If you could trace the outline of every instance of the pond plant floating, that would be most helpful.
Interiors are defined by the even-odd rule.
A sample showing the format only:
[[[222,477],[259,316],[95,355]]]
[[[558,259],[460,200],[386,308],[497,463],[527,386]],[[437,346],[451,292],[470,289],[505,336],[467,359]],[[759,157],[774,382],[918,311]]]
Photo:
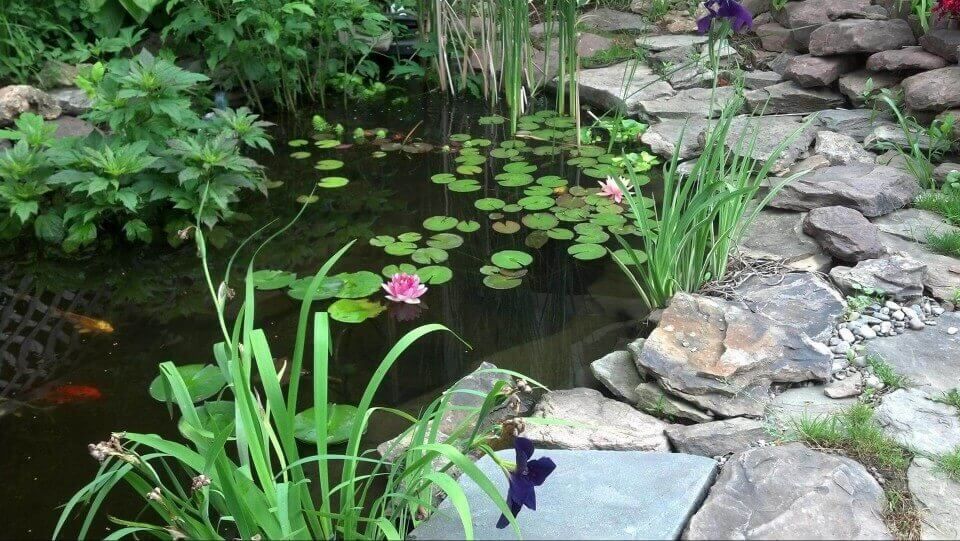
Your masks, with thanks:
[[[314,295],[314,300],[323,300],[336,297],[344,285],[344,281],[338,277],[332,276],[327,276],[318,285]],[[313,276],[309,276],[295,280],[291,283],[287,292],[288,296],[296,300],[303,300],[306,295],[307,289],[312,281]]]
[[[368,271],[359,271],[350,273],[341,273],[332,277],[340,280],[344,283],[336,295],[339,298],[350,298],[352,299],[366,297],[378,291],[382,282],[381,278],[375,273]]]
[[[492,289],[501,290],[511,289],[519,286],[523,283],[521,279],[514,278],[510,278],[497,274],[484,276],[483,283],[484,285]]]
[[[465,220],[467,221],[462,221],[457,224],[456,229],[461,232],[466,233],[474,232],[480,229],[480,225],[479,222],[471,220]]]
[[[267,291],[286,288],[297,279],[297,275],[291,272],[276,270],[265,270],[256,271],[252,273],[253,284],[256,289]]]
[[[345,164],[342,161],[333,159],[324,159],[326,160],[321,160],[316,163],[315,169],[320,170],[333,170],[341,168]]]
[[[494,222],[491,227],[495,231],[502,234],[512,234],[517,233],[520,229],[520,224],[514,221],[507,220],[507,221],[498,222]]]
[[[498,267],[502,269],[521,269],[532,263],[533,259],[530,255],[524,252],[515,250],[502,250],[491,255],[491,262]]]
[[[452,233],[437,233],[429,238],[426,242],[428,246],[445,250],[455,249],[464,243],[464,239],[459,235]]]
[[[423,283],[434,285],[442,284],[450,281],[453,276],[453,272],[449,267],[438,265],[430,265],[419,269],[416,273],[420,278]]]
[[[227,384],[218,366],[208,364],[189,364],[175,367],[183,380],[192,401],[196,403],[211,397],[217,393]],[[170,390],[163,375],[159,375],[152,380],[148,390],[149,395],[154,399],[161,402],[166,402],[174,400],[169,394]]]
[[[315,203],[320,200],[319,196],[311,194],[304,194],[296,197],[296,202],[302,204],[310,204]]]
[[[414,242],[408,242],[398,241],[387,245],[384,248],[385,253],[395,256],[404,256],[412,254],[418,247]]]
[[[398,265],[394,264],[385,266],[381,271],[381,274],[387,278],[391,278],[393,275],[402,273],[409,274],[419,274],[417,269],[414,265],[407,263],[402,263]]]
[[[316,141],[315,146],[319,149],[328,149],[335,148],[341,145],[341,141],[333,139],[325,139]]]
[[[427,218],[423,222],[423,227],[430,231],[440,232],[452,229],[459,223],[459,219],[448,216],[438,215]]]
[[[296,139],[288,141],[288,146],[293,147],[300,147],[304,146],[308,144],[308,141],[304,139]]]
[[[434,247],[418,248],[411,254],[411,258],[414,262],[425,265],[435,263],[444,263],[449,257],[448,252],[443,249]]]
[[[326,432],[326,444],[333,445],[348,441],[359,411],[355,406],[330,403],[326,406],[327,413]],[[310,408],[296,414],[293,421],[294,438],[306,443],[317,443],[317,436],[315,419],[316,413],[315,408]]]
[[[378,302],[371,301],[368,299],[339,299],[330,305],[327,310],[331,318],[342,323],[349,323],[353,324],[360,323],[368,319],[375,317],[387,309],[387,308]],[[379,277],[378,279],[378,289],[379,287]]]
[[[330,189],[339,188],[345,186],[349,184],[349,180],[344,177],[330,176],[332,177],[324,177],[317,183],[318,187]]]
[[[601,258],[606,254],[606,250],[602,245],[587,243],[585,244],[576,244],[570,245],[567,249],[568,254],[579,260],[593,260]]]

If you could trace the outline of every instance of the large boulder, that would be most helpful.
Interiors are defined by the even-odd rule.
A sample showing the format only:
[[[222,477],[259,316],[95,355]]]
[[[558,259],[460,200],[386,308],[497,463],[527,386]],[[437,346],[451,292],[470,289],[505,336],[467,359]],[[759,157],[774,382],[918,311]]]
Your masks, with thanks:
[[[929,235],[941,235],[949,233],[960,234],[960,228],[952,225],[943,217],[933,212],[914,208],[899,210],[873,220],[874,225],[884,234],[915,243],[926,243]]]
[[[896,300],[916,299],[923,294],[923,282],[927,267],[924,263],[906,255],[893,254],[885,257],[863,260],[857,263],[854,267],[837,266],[830,270],[830,276],[840,289],[851,296],[865,289],[883,292]]]
[[[842,317],[845,307],[845,302],[842,295],[818,273],[810,272],[794,272],[785,274],[769,276],[752,275],[735,288],[736,297],[751,311],[763,314],[783,326],[795,328],[817,342],[826,342],[831,336],[837,323]]]
[[[640,110],[643,100],[658,100],[673,95],[675,91],[648,67],[630,62],[626,62],[602,68],[582,70],[578,75],[579,95],[584,102],[606,110],[619,111],[628,116],[635,116]],[[629,79],[630,83],[624,88],[624,81]]]
[[[909,489],[920,516],[921,524],[920,538],[924,540],[937,539],[947,540],[960,539],[960,482],[949,477],[933,460],[923,457],[915,457],[908,470],[907,475]]]
[[[896,88],[901,82],[903,77],[897,73],[885,72],[873,72],[861,69],[844,75],[839,78],[838,89],[856,106],[861,107],[865,105],[870,98],[875,96],[883,89]]]
[[[735,455],[729,459],[702,507],[692,518],[684,535],[684,539],[893,539],[883,520],[886,501],[882,488],[862,465],[849,458],[810,450],[798,442],[781,446],[754,448]]]
[[[585,13],[581,16],[580,21],[583,27],[595,31],[609,33],[639,34],[647,32],[651,25],[645,18],[638,15],[602,7]]]
[[[64,88],[58,88],[50,91],[49,96],[55,100],[60,107],[63,114],[70,115],[80,115],[84,114],[90,110],[92,106],[92,101],[85,91],[75,87],[66,87]]]
[[[807,54],[796,56],[790,59],[783,75],[786,79],[792,80],[802,87],[806,88],[828,86],[839,79],[841,75],[854,70],[861,65],[860,59],[854,56],[843,55],[818,57]]]
[[[757,215],[740,240],[738,248],[743,255],[755,259],[767,259],[781,261],[788,267],[796,270],[826,272],[830,268],[831,257],[825,253],[815,240],[802,231],[802,213],[770,209],[764,209]]]
[[[790,387],[775,396],[766,409],[766,419],[775,425],[785,429],[792,429],[796,427],[796,423],[804,419],[825,418],[843,411],[856,404],[857,398],[834,399],[826,395],[826,385],[806,385],[798,387]]]
[[[754,71],[748,71],[743,73],[743,80],[746,89],[758,89],[777,84],[783,81],[783,75],[771,70],[769,71],[756,70]]]
[[[858,211],[840,206],[816,208],[808,212],[803,222],[804,232],[814,237],[825,250],[836,258],[845,261],[854,263],[867,259],[879,258],[886,251],[879,237],[879,230]]]
[[[949,63],[939,56],[928,52],[917,46],[911,46],[900,49],[877,52],[868,58],[866,66],[868,70],[875,71],[904,72],[926,71],[946,67]],[[924,38],[920,38],[922,43]]]
[[[852,208],[869,217],[881,216],[908,205],[920,191],[917,181],[908,173],[888,166],[862,164],[828,167],[816,170],[788,184],[775,196],[770,205],[777,208],[805,211],[826,206],[844,206]]]
[[[904,99],[908,108],[918,111],[933,111],[938,112],[951,108],[960,107],[960,66],[951,66],[914,75],[903,80],[901,84],[904,91]]]
[[[639,109],[643,116],[659,120],[669,119],[710,118],[718,116],[728,102],[736,98],[736,89],[731,86],[714,89],[706,88],[693,88],[679,91],[674,95],[663,98],[649,97],[639,100]]]
[[[647,339],[637,362],[669,392],[721,416],[761,415],[769,397],[770,386],[775,382],[798,382],[824,379],[829,375],[832,363],[829,351],[795,327],[785,326],[763,314],[750,311],[741,304],[703,296],[678,293],[663,313],[660,323]]]
[[[24,112],[33,112],[48,120],[54,119],[60,116],[62,111],[56,100],[45,92],[28,85],[12,85],[0,88],[0,126],[5,126],[11,124]]]
[[[817,115],[818,119],[825,129],[848,136],[859,142],[863,142],[866,137],[873,132],[876,125],[890,121],[890,115],[870,110],[858,109],[834,109],[821,111]]]
[[[830,22],[819,27],[811,33],[809,45],[810,55],[819,56],[859,53],[874,53],[917,44],[910,24],[901,19],[881,20],[851,19]]]
[[[791,81],[784,82],[759,89],[747,91],[744,95],[750,112],[769,115],[776,114],[784,114],[807,113],[842,106],[845,102],[844,97],[836,91],[824,88],[804,88]]]
[[[665,423],[622,402],[606,398],[596,390],[584,388],[553,391],[546,393],[537,405],[531,417],[571,422],[572,426],[553,424],[540,424],[528,423],[524,436],[530,438],[540,448],[657,451],[664,452],[669,450],[669,445],[664,433]]]
[[[715,457],[722,456],[743,451],[755,446],[761,441],[768,441],[770,437],[761,421],[740,417],[730,419],[691,425],[674,425],[667,428],[666,435],[677,452],[708,457]]]
[[[960,413],[954,406],[935,401],[934,397],[919,389],[898,389],[882,398],[881,404],[876,408],[875,419],[887,435],[908,449],[924,454],[933,455],[940,455],[952,452],[960,447]]]
[[[641,136],[640,141],[649,146],[653,153],[670,159],[679,146],[678,156],[679,160],[686,160],[698,156],[702,150],[701,136],[706,131],[707,123],[706,119],[689,118],[691,119],[670,119],[651,125]]]
[[[827,159],[830,165],[847,165],[855,163],[875,164],[875,156],[869,152],[852,137],[843,134],[825,130],[817,131],[814,153]]]
[[[761,41],[761,45],[764,50],[778,52],[799,50],[803,46],[793,38],[793,31],[775,22],[759,25],[755,27],[754,31]]]
[[[812,32],[822,25],[847,14],[861,13],[870,4],[869,0],[806,0],[801,2],[787,2],[783,8],[773,11],[775,19],[784,27],[792,29],[793,38],[802,48],[806,48],[810,41]]]
[[[890,252],[900,252],[923,262],[927,267],[923,282],[925,289],[929,291],[932,296],[939,299],[953,299],[960,288],[960,259],[934,252],[926,243],[926,238],[921,242],[915,242],[896,235],[881,233],[881,240]]]
[[[920,46],[928,52],[938,56],[950,63],[956,63],[958,60],[958,47],[960,47],[960,30],[942,28],[944,29],[934,29],[928,32],[920,38]]]
[[[599,381],[612,393],[619,398],[623,399],[632,404],[636,404],[638,400],[635,388],[643,382],[635,364],[632,355],[629,351],[619,350],[611,353],[591,363],[590,369],[595,378]]]
[[[776,174],[785,171],[810,148],[816,133],[813,126],[804,124],[799,118],[790,116],[740,116],[732,120],[725,140],[726,147],[733,153],[756,160],[761,164],[772,158],[770,172]],[[701,147],[705,142],[705,132],[701,137]]]
[[[898,335],[881,339],[867,341],[864,353],[882,358],[897,373],[907,378],[911,387],[924,392],[931,396],[938,396],[960,386],[956,376],[960,373],[960,333],[951,335],[948,330],[952,327],[960,328],[960,312],[946,312],[938,318],[938,326],[929,326],[918,332],[908,332]]]

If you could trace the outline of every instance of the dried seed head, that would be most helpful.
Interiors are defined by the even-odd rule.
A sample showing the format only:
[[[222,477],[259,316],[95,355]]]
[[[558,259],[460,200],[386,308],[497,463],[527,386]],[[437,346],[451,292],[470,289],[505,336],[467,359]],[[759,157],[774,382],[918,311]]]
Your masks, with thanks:
[[[160,487],[156,487],[144,496],[149,500],[158,502],[162,500],[161,490]]]
[[[192,479],[191,488],[192,491],[196,491],[211,484],[211,480],[206,474],[202,474],[197,476]]]

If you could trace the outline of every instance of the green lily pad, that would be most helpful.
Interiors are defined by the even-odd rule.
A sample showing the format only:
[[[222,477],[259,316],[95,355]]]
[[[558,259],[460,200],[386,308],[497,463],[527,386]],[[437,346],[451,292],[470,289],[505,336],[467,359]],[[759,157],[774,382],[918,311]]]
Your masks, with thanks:
[[[290,154],[290,157],[297,160],[309,158],[311,156],[311,152],[302,151],[298,151]]]
[[[497,125],[505,123],[505,118],[501,116],[497,115],[491,115],[489,116],[483,116],[478,119],[478,124],[483,125]]]
[[[308,144],[308,141],[304,139],[296,139],[288,141],[288,146],[293,147],[300,147],[304,146]]]
[[[522,223],[529,228],[537,230],[548,230],[554,228],[559,224],[559,220],[554,215],[547,213],[536,213],[527,215],[522,218]]]
[[[440,263],[444,262],[449,258],[449,254],[444,249],[432,247],[431,247],[417,249],[411,256],[411,258],[414,262],[425,265],[433,263]]]
[[[328,149],[333,148],[340,145],[341,141],[333,139],[326,139],[322,140],[315,141],[315,146],[320,149]]]
[[[420,278],[422,282],[433,285],[437,285],[445,283],[451,280],[453,276],[453,273],[451,269],[445,266],[432,265],[421,268],[417,272],[417,274]]]
[[[344,163],[343,161],[333,159],[319,160],[315,166],[315,169],[322,170],[334,170],[343,167]]]
[[[513,250],[504,250],[492,254],[491,259],[493,264],[503,269],[520,269],[525,267],[532,263],[533,259],[530,255],[524,252]]]
[[[447,186],[450,191],[461,193],[465,193],[479,191],[481,188],[480,184],[474,179],[462,179],[449,183]]]
[[[619,261],[625,265],[634,265],[635,263],[629,252],[622,248],[613,252],[613,254]],[[647,261],[647,257],[644,251],[637,249],[632,249],[633,253],[641,264]]]
[[[576,259],[581,260],[594,260],[603,257],[606,253],[606,249],[602,246],[598,244],[591,244],[573,244],[568,247],[567,252]]]
[[[589,212],[582,208],[566,208],[555,213],[555,215],[559,220],[569,222],[578,222],[586,220],[589,216]]]
[[[605,213],[601,214],[598,214],[590,218],[591,223],[601,226],[617,226],[626,223],[627,219],[621,215],[610,213]]]
[[[457,172],[464,175],[473,175],[478,174],[482,172],[482,168],[478,166],[474,165],[461,165],[456,168]]]
[[[537,170],[537,166],[524,162],[514,162],[508,164],[503,167],[504,171],[508,173],[529,173],[533,172]]]
[[[404,256],[412,254],[417,248],[416,244],[409,242],[395,242],[388,245],[383,249],[387,254],[395,256]]]
[[[539,185],[531,186],[524,189],[524,194],[528,196],[552,196],[555,191],[551,188]]]
[[[216,434],[226,429],[235,418],[235,405],[233,401],[207,401],[196,407],[197,415],[203,428],[189,426],[185,417],[181,417],[177,424],[180,433],[186,437],[199,435],[208,441],[212,442]]]
[[[202,401],[215,395],[225,386],[226,382],[220,369],[216,365],[190,364],[175,367],[186,385],[187,392],[194,403]],[[172,401],[170,388],[166,378],[161,374],[154,378],[149,387],[148,392],[153,399],[162,402]]]
[[[486,276],[495,275],[500,273],[501,269],[498,267],[491,265],[484,265],[479,269],[480,273]]]
[[[456,134],[452,134],[449,138],[450,141],[457,142],[464,142],[469,140],[473,137],[471,135],[463,133]]]
[[[483,164],[487,161],[485,156],[477,154],[470,154],[464,153],[455,159],[456,162],[465,165],[479,165]]]
[[[253,284],[256,289],[268,291],[286,288],[296,280],[297,276],[295,273],[277,270],[259,270],[252,273]]]
[[[593,158],[585,157],[579,157],[575,158],[572,158],[567,161],[567,165],[582,167],[591,167],[597,164],[597,160]]]
[[[506,234],[514,234],[520,230],[520,224],[514,221],[508,221],[498,222],[494,222],[491,227],[495,231],[499,233]]]
[[[519,156],[520,153],[519,150],[511,148],[498,148],[494,149],[490,152],[490,156],[495,158],[502,159],[507,159]]]
[[[314,300],[323,300],[336,297],[344,286],[344,281],[336,276],[327,276],[320,282],[314,295]],[[292,298],[298,300],[303,300],[305,296],[310,283],[313,279],[313,275],[295,280],[290,285],[287,294]]]
[[[320,200],[318,195],[303,194],[296,198],[296,202],[302,204],[311,204],[315,203]]]
[[[517,201],[517,204],[521,206],[523,209],[535,211],[540,210],[544,210],[554,206],[555,201],[552,197],[546,196],[527,196]]]
[[[327,412],[326,435],[326,444],[331,445],[338,444],[349,440],[354,426],[358,420],[359,410],[354,406],[329,403],[326,407]],[[316,432],[315,421],[316,413],[315,408],[310,408],[295,415],[293,428],[295,438],[306,443],[316,443],[318,436]]]
[[[507,204],[501,209],[503,212],[512,213],[519,212],[524,209],[518,204]]]
[[[422,234],[418,232],[406,232],[397,236],[397,240],[402,242],[415,243],[422,239]]]
[[[559,240],[570,240],[574,238],[574,234],[571,230],[563,228],[555,228],[547,231],[547,235],[552,239]]]
[[[439,233],[430,237],[427,241],[427,245],[431,247],[446,250],[454,249],[462,245],[464,241],[463,237],[452,233]]]
[[[456,180],[457,180],[455,175],[448,173],[439,173],[431,176],[431,181],[436,184],[448,184]]]
[[[478,138],[476,139],[472,139],[465,142],[465,146],[480,147],[484,147],[492,145],[492,141],[488,139]]]
[[[405,273],[406,274],[418,274],[418,269],[413,265],[406,263],[401,263],[403,264],[395,265],[391,264],[386,266],[381,270],[381,274],[387,278],[392,278],[393,275]]]
[[[501,209],[506,204],[503,200],[496,198],[483,198],[475,201],[474,204],[475,208],[482,211],[492,211]]]
[[[318,182],[318,186],[322,188],[326,188],[330,189],[335,188],[339,188],[345,186],[349,183],[348,179],[344,177],[339,177],[334,176],[330,177],[324,177]]]
[[[368,296],[379,290],[382,282],[381,277],[371,271],[359,271],[351,273],[342,273],[338,274],[333,277],[342,281],[343,285],[336,295],[339,299],[355,299]]]
[[[568,185],[568,181],[561,177],[554,175],[549,175],[538,178],[536,182],[541,185],[547,187],[551,188],[555,188]]]
[[[453,217],[440,215],[438,216],[432,216],[423,221],[423,227],[428,230],[437,232],[444,231],[454,228],[458,224],[459,220]]]
[[[461,232],[466,233],[474,232],[480,229],[480,225],[479,222],[471,220],[465,220],[467,221],[462,221],[457,224],[456,229]]]
[[[609,234],[603,231],[599,231],[594,233],[588,234],[582,234],[578,236],[575,240],[575,242],[583,244],[601,244],[605,242],[610,238]]]
[[[534,181],[534,177],[525,173],[511,173],[501,173],[495,176],[495,178],[501,186],[508,187],[518,187],[528,185]]]
[[[487,275],[483,280],[484,285],[493,289],[500,290],[512,289],[521,285],[522,280],[514,278],[509,278],[499,275]]]
[[[366,299],[339,299],[330,305],[327,310],[331,318],[337,321],[345,323],[359,323],[367,319],[375,317],[387,309],[382,304]]]

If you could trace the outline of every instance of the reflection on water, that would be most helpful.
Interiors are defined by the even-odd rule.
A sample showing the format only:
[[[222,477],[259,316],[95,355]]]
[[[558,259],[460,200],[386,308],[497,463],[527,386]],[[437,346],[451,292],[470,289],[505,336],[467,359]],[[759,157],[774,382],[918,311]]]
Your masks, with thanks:
[[[0,299],[0,397],[23,405],[0,417],[0,438],[6,451],[0,456],[0,501],[6,518],[5,535],[48,537],[58,514],[56,508],[92,477],[97,465],[86,453],[86,444],[123,429],[174,436],[176,430],[163,405],[152,401],[145,392],[160,362],[208,363],[219,332],[194,249],[167,250],[158,246],[123,250],[84,260],[60,261],[33,254],[4,260]],[[381,389],[376,402],[416,412],[419,404],[485,360],[524,373],[552,388],[591,384],[588,363],[639,332],[634,322],[642,316],[621,273],[610,260],[575,263],[566,253],[565,244],[552,242],[535,252],[535,261],[520,288],[502,291],[485,288],[478,270],[496,250],[525,248],[522,235],[501,235],[485,227],[466,236],[466,244],[449,255],[453,281],[429,288],[421,310],[397,307],[378,318],[358,325],[333,325],[332,401],[355,403],[385,352],[404,334],[422,323],[443,322],[470,346],[449,335],[432,334],[408,350]],[[393,153],[380,160],[370,158],[370,148],[357,145],[336,156],[348,164],[338,173],[352,181],[344,188],[324,191],[287,233],[273,241],[258,258],[257,267],[311,274],[332,254],[351,239],[362,239],[335,268],[335,272],[378,271],[387,264],[402,262],[365,243],[372,235],[419,231],[425,216],[445,215],[488,222],[472,205],[475,197],[458,197],[429,182],[430,175],[454,169],[453,155],[438,153],[412,155]],[[347,127],[380,128],[405,134],[422,121],[416,135],[441,145],[450,133],[466,132],[498,141],[503,127],[475,125],[484,111],[475,103],[452,101],[430,94],[411,97],[408,106],[378,104],[325,113],[327,119]],[[309,113],[277,120],[278,156],[258,156],[272,180],[284,182],[265,199],[245,202],[249,220],[234,227],[235,239],[276,218],[278,227],[300,210],[295,198],[311,191],[319,177],[310,160],[290,160],[282,141],[309,136]],[[257,324],[266,331],[276,356],[289,356],[300,306],[281,291],[258,292]],[[56,405],[38,398],[51,388],[96,389],[102,398]],[[400,427],[379,421],[367,434],[371,447],[393,435]],[[565,175],[577,184],[576,169],[558,162],[540,167],[543,174]],[[113,332],[78,332],[91,322],[64,315],[75,314],[111,324]],[[499,190],[490,167],[478,179],[491,197]],[[132,502],[113,501],[105,511],[133,517]],[[223,273],[228,249],[214,253],[214,272]]]

